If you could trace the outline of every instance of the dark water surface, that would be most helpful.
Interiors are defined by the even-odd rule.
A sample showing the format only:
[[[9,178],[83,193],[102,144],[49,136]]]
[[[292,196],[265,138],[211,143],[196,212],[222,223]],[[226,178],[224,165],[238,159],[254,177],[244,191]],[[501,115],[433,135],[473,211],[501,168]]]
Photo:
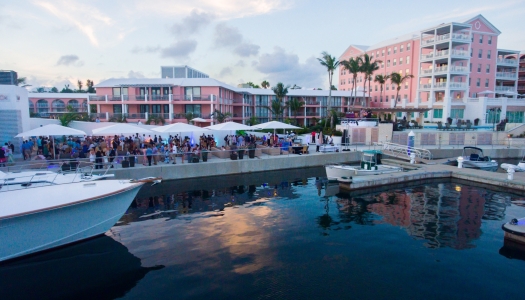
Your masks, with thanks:
[[[322,179],[324,169],[315,168],[289,171],[167,182],[140,190],[135,206],[103,237],[0,266],[0,299],[44,299],[53,298],[88,299],[302,299],[522,299],[525,291],[522,274],[525,270],[525,255],[503,246],[502,224],[512,218],[525,216],[525,207],[521,206],[525,197],[469,185],[462,182],[436,181],[421,185],[371,192],[340,193],[338,186]]]

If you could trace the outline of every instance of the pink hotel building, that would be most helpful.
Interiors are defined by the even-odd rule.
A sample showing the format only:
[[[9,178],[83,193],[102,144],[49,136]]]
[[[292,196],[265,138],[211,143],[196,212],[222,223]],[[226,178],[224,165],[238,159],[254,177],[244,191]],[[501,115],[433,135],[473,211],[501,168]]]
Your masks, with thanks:
[[[102,121],[110,121],[125,116],[129,122],[145,121],[150,117],[162,117],[167,123],[186,122],[186,114],[193,113],[194,117],[204,118],[208,124],[213,123],[212,113],[216,110],[231,113],[233,121],[245,123],[254,116],[258,122],[266,122],[273,118],[268,108],[276,97],[271,89],[238,88],[211,78],[142,78],[140,79],[108,79],[96,85],[96,94],[29,93],[29,99],[30,111],[41,116],[56,115],[66,111],[66,106],[70,105],[80,112],[87,112],[88,107],[96,105],[96,115]],[[303,108],[296,113],[289,111],[285,111],[284,118],[297,119],[299,124],[308,126],[314,124],[315,120],[326,116],[328,94],[328,90],[289,89],[285,102],[292,98],[298,98],[305,103]],[[351,93],[350,91],[332,91],[332,102],[335,110],[342,112],[347,111]]]
[[[350,45],[338,60],[346,60],[352,57],[357,57],[366,53],[374,59],[382,61],[380,68],[372,78],[377,74],[386,75],[396,71],[402,75],[413,74],[413,78],[407,80],[400,90],[397,107],[408,108],[433,108],[428,113],[415,113],[411,117],[430,122],[445,121],[447,117],[472,120],[479,118],[480,124],[496,122],[506,118],[512,123],[524,123],[525,99],[518,99],[518,93],[525,93],[525,54],[512,50],[498,49],[497,44],[500,31],[481,15],[479,15],[464,22],[441,24],[434,27],[381,42],[372,46]],[[396,87],[387,81],[381,94],[381,86],[376,82],[371,82],[370,101],[372,107],[394,107]],[[339,72],[339,90],[352,90],[352,75],[340,65]],[[358,73],[358,88],[363,89],[363,75]]]

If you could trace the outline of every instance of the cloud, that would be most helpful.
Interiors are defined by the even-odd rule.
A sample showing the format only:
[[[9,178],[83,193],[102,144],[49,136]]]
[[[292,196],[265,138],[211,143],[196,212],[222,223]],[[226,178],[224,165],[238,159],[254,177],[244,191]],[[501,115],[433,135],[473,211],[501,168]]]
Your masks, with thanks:
[[[132,48],[131,53],[137,54],[144,53],[155,53],[160,51],[162,47],[158,46],[154,47],[147,46],[149,47],[144,47],[134,46],[136,47]]]
[[[234,65],[240,67],[245,67],[245,62],[243,60],[240,60]]]
[[[227,75],[232,75],[233,73],[231,68],[229,67],[225,67],[227,68],[224,68],[220,71],[219,76],[222,77],[226,76]]]
[[[295,0],[180,0],[176,1],[170,0],[156,0],[154,5],[147,1],[139,0],[135,0],[135,5],[134,10],[143,12],[153,12],[156,14],[162,14],[172,16],[179,16],[189,14],[196,10],[206,13],[212,14],[217,18],[222,20],[267,14],[277,11],[287,10],[293,7]]]
[[[171,33],[178,35],[187,35],[197,33],[201,29],[205,27],[215,18],[213,14],[203,12],[199,13],[196,9],[193,9],[189,16],[183,18],[180,22],[173,25],[171,29]]]
[[[234,27],[229,27],[226,23],[221,23],[216,25],[215,30],[214,43],[216,47],[229,48],[233,48],[233,52],[238,55],[242,57],[248,57],[252,55],[257,55],[259,51],[260,46],[245,41],[243,37],[238,28]]]
[[[35,1],[34,4],[41,7],[59,19],[71,25],[73,25],[85,35],[86,35],[92,45],[97,46],[100,44],[95,34],[95,27],[108,26],[113,25],[113,20],[100,11],[95,7],[86,5],[82,3],[68,0],[58,1],[57,5],[44,1]]]
[[[190,54],[195,51],[197,44],[196,40],[186,39],[188,40],[184,40],[178,41],[170,46],[165,48],[161,49],[161,56],[164,57],[170,57],[175,58],[182,57],[186,57]]]
[[[286,53],[285,50],[279,47],[275,47],[273,53],[266,53],[261,55],[255,67],[258,71],[264,74],[268,77],[267,81],[274,82],[282,82],[286,84],[296,84],[305,87],[326,87],[328,86],[326,70],[320,65],[317,59],[313,56],[307,59],[304,63],[300,63],[299,58],[296,54]]]
[[[145,78],[145,77],[142,72],[138,72],[138,71],[136,72],[132,70],[131,69],[128,73],[127,77],[130,78]]]
[[[243,57],[248,57],[252,55],[257,55],[259,51],[260,47],[260,46],[254,44],[246,43],[241,43],[241,44],[236,47],[235,46],[234,52],[239,55]]]
[[[83,66],[84,62],[80,61],[78,56],[76,55],[62,55],[58,60],[56,64],[58,66],[62,65],[67,66],[73,65],[78,67]]]
[[[243,41],[243,37],[237,28],[233,27],[229,27],[226,23],[216,24],[215,31],[215,46],[220,47],[224,47],[235,46],[239,44]]]

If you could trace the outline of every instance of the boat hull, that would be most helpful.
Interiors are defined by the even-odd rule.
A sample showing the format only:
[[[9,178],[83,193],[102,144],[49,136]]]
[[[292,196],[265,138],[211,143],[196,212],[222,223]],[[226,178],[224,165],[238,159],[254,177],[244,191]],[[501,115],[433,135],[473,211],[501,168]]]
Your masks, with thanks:
[[[70,204],[8,217],[0,219],[0,261],[3,261],[35,253],[76,242],[103,234],[111,228],[123,215],[140,189],[143,184],[139,183],[119,190],[115,192],[94,197],[86,201],[80,201]],[[46,193],[58,191],[55,186],[37,188],[39,193]],[[7,192],[1,196],[14,196],[13,192]],[[24,201],[29,199],[9,199],[13,201]]]
[[[520,219],[516,220],[515,224],[511,224],[511,222],[505,223],[502,227],[502,228],[504,232],[504,238],[511,241],[525,245],[525,218]]]
[[[358,176],[375,175],[391,173],[400,172],[402,171],[402,168],[398,167],[382,165],[378,165],[376,170],[370,170],[362,169],[357,166],[329,165],[325,167],[327,178],[333,180],[337,180],[344,177],[349,178],[353,176]]]
[[[469,161],[467,160],[463,162],[463,166],[467,168],[486,169],[491,169],[489,170],[496,169],[499,167],[499,166],[497,162],[493,161]]]

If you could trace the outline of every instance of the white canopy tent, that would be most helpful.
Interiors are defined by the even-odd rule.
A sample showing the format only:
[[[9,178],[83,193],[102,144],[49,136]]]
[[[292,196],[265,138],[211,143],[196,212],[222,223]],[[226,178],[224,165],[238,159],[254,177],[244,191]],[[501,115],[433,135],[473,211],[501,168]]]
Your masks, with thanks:
[[[494,91],[487,90],[477,93],[479,95],[494,94],[495,93]]]
[[[264,123],[255,125],[250,128],[255,129],[273,129],[274,131],[274,136],[275,134],[275,130],[278,129],[301,129],[301,128],[296,126],[281,122],[277,121],[271,121]]]
[[[124,123],[120,124],[119,124],[107,126],[95,129],[92,130],[92,134],[96,136],[116,135],[125,134],[133,134],[137,133],[139,134],[154,133],[151,130],[134,125]]]
[[[51,124],[39,127],[34,129],[20,133],[14,137],[20,137],[43,136],[50,136],[53,141],[53,148],[55,147],[54,136],[83,136],[87,134],[83,131],[55,124]],[[52,149],[53,153],[53,158],[56,158],[55,153],[55,149]]]
[[[224,122],[226,123],[221,123],[214,125],[203,127],[212,130],[222,130],[226,131],[243,130],[253,130],[253,127],[246,125],[234,122]]]
[[[196,117],[198,118],[194,118],[190,121],[197,122],[208,122],[208,121],[202,118]]]
[[[204,131],[209,131],[207,130],[209,129],[200,127],[185,123],[182,123],[178,122],[180,123],[175,123],[159,127],[154,128],[151,130],[155,131],[159,133],[179,133],[183,132]]]

